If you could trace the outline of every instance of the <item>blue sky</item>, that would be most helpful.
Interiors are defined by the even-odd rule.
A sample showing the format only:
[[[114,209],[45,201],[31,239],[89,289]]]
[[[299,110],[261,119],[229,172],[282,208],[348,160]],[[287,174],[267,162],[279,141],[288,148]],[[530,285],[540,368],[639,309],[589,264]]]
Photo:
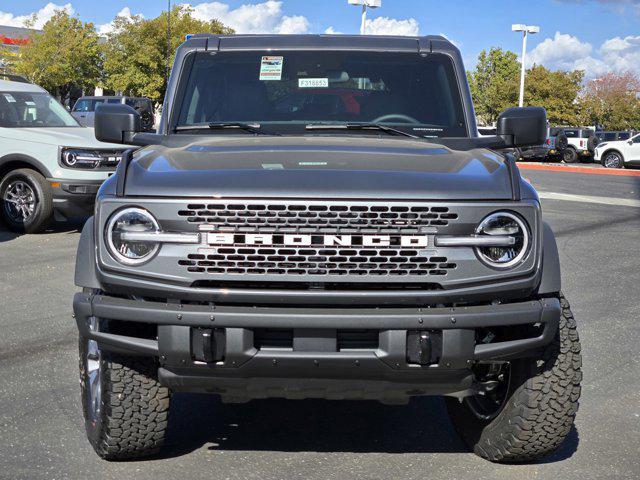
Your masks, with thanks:
[[[497,0],[446,0],[383,0],[382,8],[370,11],[368,29],[371,33],[426,34],[443,34],[459,45],[468,67],[472,67],[479,52],[494,45],[520,52],[521,37],[510,29],[512,22],[541,25],[541,33],[530,38],[529,48],[530,60],[553,69],[583,68],[591,78],[612,70],[617,71],[631,70],[640,73],[640,0],[539,0],[535,1]],[[360,23],[359,10],[347,4],[347,0],[232,0],[208,1],[190,0],[197,14],[205,19],[215,16],[234,27],[240,33],[272,32],[285,33],[321,33],[327,31],[346,33],[358,33]],[[1,0],[0,5],[0,24],[20,25],[26,15],[38,12],[40,21],[44,22],[56,7],[62,7],[99,26],[102,31],[107,31],[110,22],[117,13],[140,14],[151,18],[167,7],[165,0],[59,0],[53,3],[36,0]]]

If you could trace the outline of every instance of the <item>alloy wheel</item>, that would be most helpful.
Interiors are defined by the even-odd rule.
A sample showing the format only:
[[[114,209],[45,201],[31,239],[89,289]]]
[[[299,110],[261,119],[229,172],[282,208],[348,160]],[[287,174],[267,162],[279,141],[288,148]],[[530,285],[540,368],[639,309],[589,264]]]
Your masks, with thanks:
[[[620,168],[622,165],[622,159],[619,154],[612,152],[614,153],[611,153],[607,154],[604,160],[604,166],[607,168]]]
[[[24,223],[30,219],[35,213],[37,203],[37,199],[34,191],[29,184],[21,180],[17,180],[10,183],[7,187],[3,196],[5,212],[10,219],[18,223]]]

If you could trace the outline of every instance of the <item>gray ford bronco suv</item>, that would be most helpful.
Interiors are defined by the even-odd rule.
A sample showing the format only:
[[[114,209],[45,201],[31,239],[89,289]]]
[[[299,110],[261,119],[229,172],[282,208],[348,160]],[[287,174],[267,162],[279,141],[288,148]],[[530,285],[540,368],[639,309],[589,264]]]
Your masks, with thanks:
[[[270,397],[375,400],[397,404],[422,395],[444,396],[453,425],[475,453],[494,462],[530,462],[554,451],[572,429],[580,395],[581,359],[576,323],[561,289],[558,250],[534,189],[521,177],[510,149],[542,144],[546,135],[546,113],[540,108],[509,109],[499,118],[496,136],[479,137],[460,52],[443,37],[196,35],[178,48],[159,133],[142,133],[138,113],[126,105],[100,105],[94,126],[98,140],[141,146],[128,152],[98,193],[95,215],[85,225],[78,248],[74,308],[79,334],[81,388],[88,438],[100,457],[116,460],[157,453],[165,439],[172,392],[208,392],[230,403]]]

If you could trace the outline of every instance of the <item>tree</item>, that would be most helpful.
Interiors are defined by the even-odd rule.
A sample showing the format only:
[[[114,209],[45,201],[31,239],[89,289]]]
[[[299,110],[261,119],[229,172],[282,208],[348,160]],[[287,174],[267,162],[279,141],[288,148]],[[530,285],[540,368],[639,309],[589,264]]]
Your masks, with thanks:
[[[115,17],[113,32],[109,34],[104,50],[105,56],[104,66],[105,74],[104,85],[110,89],[132,95],[145,96],[159,102],[164,98],[167,49],[167,12],[153,19],[145,19],[139,16],[129,17]],[[185,5],[178,5],[171,10],[171,36],[169,48],[170,64],[173,64],[176,49],[184,41],[187,34],[201,33],[230,34],[235,32],[218,21],[204,22],[193,17],[191,8]]]
[[[593,125],[601,125],[608,130],[640,130],[640,100],[638,96],[640,89],[640,77],[630,72],[624,73],[608,73],[602,77],[589,81],[581,94],[580,103],[585,123]]]
[[[542,66],[534,66],[526,72],[524,104],[532,106],[541,106],[546,109],[548,121],[553,125],[576,125],[580,123],[580,115],[579,106],[576,100],[581,89],[584,75],[584,71],[551,71]]]
[[[58,10],[44,26],[41,33],[34,33],[27,44],[22,47],[20,54],[15,60],[14,71],[62,98],[66,98],[73,87],[88,88],[94,87],[100,76],[102,62],[98,42],[98,36],[92,23],[83,23],[77,17],[73,17],[63,10]]]
[[[519,90],[519,76],[520,66],[516,54],[493,46],[488,53],[484,50],[480,53],[476,67],[473,72],[467,73],[476,112],[479,118],[488,124],[493,124],[504,109],[517,105]]]

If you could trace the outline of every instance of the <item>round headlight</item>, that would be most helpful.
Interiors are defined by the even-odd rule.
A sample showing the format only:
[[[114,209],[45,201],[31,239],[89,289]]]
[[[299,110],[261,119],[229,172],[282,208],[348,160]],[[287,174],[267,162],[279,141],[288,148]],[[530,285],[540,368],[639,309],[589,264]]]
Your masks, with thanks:
[[[484,263],[494,268],[506,269],[514,267],[525,257],[528,252],[530,243],[530,236],[526,223],[518,216],[514,214],[506,212],[496,212],[486,217],[481,223],[476,230],[476,234],[480,236],[499,236],[513,239],[511,244],[507,246],[496,246],[478,247],[476,250],[479,257]]]
[[[145,210],[140,208],[126,208],[115,213],[108,222],[105,235],[109,252],[115,260],[125,265],[140,265],[151,259],[159,249],[160,244],[144,240],[135,239],[135,233],[152,233],[160,231],[159,225],[153,216]]]

